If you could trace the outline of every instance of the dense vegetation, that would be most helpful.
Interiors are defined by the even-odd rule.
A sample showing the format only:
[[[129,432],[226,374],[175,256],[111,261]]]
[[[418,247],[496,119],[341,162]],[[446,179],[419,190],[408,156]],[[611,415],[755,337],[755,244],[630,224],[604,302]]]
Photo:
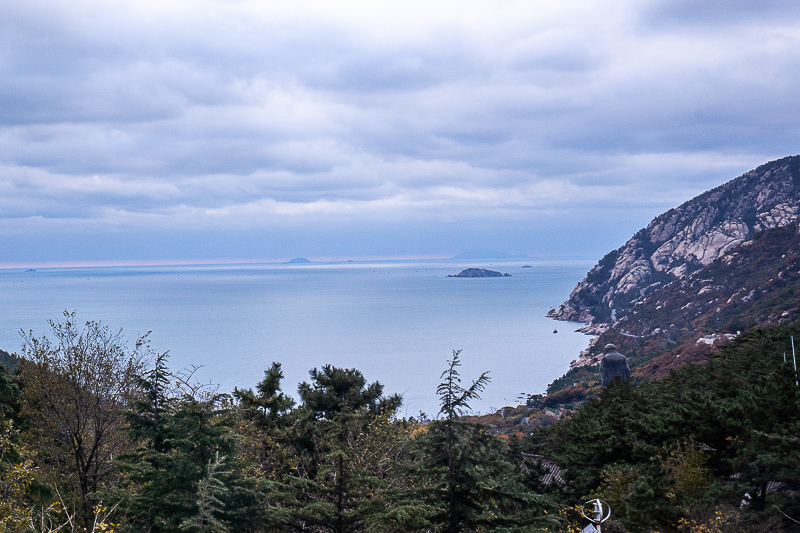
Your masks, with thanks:
[[[639,384],[615,382],[570,412],[547,413],[549,397],[532,397],[528,405],[502,409],[493,416],[506,422],[505,439],[463,414],[489,383],[485,374],[462,386],[457,350],[449,360],[438,390],[442,410],[432,422],[395,417],[401,397],[385,394],[379,382],[369,383],[358,370],[326,366],[313,370],[298,390],[298,404],[283,392],[281,365],[274,362],[256,387],[223,394],[196,383],[188,373],[171,371],[167,355],[153,353],[143,337],[129,348],[121,335],[96,322],[78,325],[72,313],[52,325],[50,338],[25,334],[22,355],[13,371],[0,364],[0,531],[236,532],[487,531],[574,531],[583,525],[575,506],[597,496],[610,503],[614,518],[603,527],[607,531],[800,531],[800,390],[792,364],[791,337],[800,334],[797,324],[751,330],[710,353],[706,364],[683,366],[664,379]]]
[[[672,530],[701,531],[796,531],[800,514],[800,445],[800,390],[792,362],[792,337],[800,333],[798,325],[749,330],[733,342],[711,353],[705,365],[685,365],[661,381],[612,384],[563,422],[533,434],[538,452],[555,459],[564,469],[565,492],[578,501],[581,495],[597,495],[609,502],[619,520],[631,531]]]

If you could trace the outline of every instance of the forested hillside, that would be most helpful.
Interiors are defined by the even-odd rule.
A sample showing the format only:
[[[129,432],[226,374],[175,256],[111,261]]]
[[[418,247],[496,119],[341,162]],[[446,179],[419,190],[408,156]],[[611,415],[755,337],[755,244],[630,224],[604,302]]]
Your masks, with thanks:
[[[396,419],[401,397],[384,393],[381,383],[369,383],[359,370],[327,366],[310,370],[309,381],[298,385],[299,404],[283,393],[281,365],[274,362],[254,391],[240,388],[225,394],[195,382],[189,373],[170,370],[167,355],[151,353],[146,337],[137,339],[130,351],[121,335],[96,322],[77,324],[74,314],[65,314],[63,320],[52,322],[49,336],[26,335],[21,361],[14,374],[0,364],[0,415],[3,423],[0,438],[0,531],[253,532],[300,531],[429,531],[526,530],[556,527],[557,503],[538,493],[538,469],[523,468],[519,446],[489,434],[483,426],[463,422],[461,415],[489,382],[484,374],[467,387],[461,385],[459,352],[452,353],[438,389],[442,410],[434,421]]]
[[[663,380],[639,384],[614,382],[581,408],[544,428],[517,419],[515,432],[504,438],[462,416],[490,382],[485,374],[462,383],[457,350],[445,365],[438,391],[442,409],[435,420],[398,419],[395,414],[402,400],[356,370],[326,366],[310,371],[309,381],[299,384],[299,404],[283,393],[281,366],[274,362],[256,388],[222,393],[193,381],[190,374],[170,369],[167,355],[150,352],[145,336],[128,349],[124,338],[95,321],[79,325],[68,313],[46,336],[27,335],[20,365],[13,373],[0,364],[0,494],[0,531],[235,532],[327,531],[334,532],[408,531],[429,532],[507,531],[573,532],[586,524],[575,507],[590,498],[603,497],[614,512],[603,530],[622,532],[797,531],[800,518],[800,388],[792,365],[791,338],[800,334],[798,325],[749,330],[715,351],[705,365],[686,365]]]
[[[751,330],[712,353],[704,365],[687,364],[660,381],[614,383],[564,421],[533,433],[537,453],[553,458],[564,468],[565,487],[556,489],[560,497],[579,502],[582,497],[599,496],[608,502],[622,525],[630,531],[798,531],[800,515],[800,393],[792,358],[792,337],[800,335],[800,327],[796,325]]]

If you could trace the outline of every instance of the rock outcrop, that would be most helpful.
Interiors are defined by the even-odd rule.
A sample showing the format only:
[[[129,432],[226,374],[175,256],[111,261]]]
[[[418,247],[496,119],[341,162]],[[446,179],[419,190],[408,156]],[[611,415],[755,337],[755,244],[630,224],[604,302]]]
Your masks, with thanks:
[[[756,233],[773,228],[785,227],[797,220],[800,213],[800,156],[792,156],[768,163],[658,216],[620,248],[606,255],[573,290],[567,302],[547,314],[553,318],[585,323],[610,325],[626,318],[637,303],[658,288],[691,275],[751,239]]]
[[[506,273],[505,274],[496,271],[478,268],[469,268],[461,271],[458,275],[448,275],[448,277],[510,277],[510,274]]]

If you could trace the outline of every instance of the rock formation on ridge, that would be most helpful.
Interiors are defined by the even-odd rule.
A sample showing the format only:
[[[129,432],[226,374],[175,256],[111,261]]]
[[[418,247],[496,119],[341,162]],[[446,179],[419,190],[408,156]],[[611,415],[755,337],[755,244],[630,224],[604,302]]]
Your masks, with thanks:
[[[767,163],[658,216],[620,248],[606,255],[573,290],[567,302],[547,314],[553,318],[599,325],[610,325],[626,317],[637,302],[663,285],[684,278],[708,265],[763,230],[787,226],[796,220],[800,212],[800,156],[791,156]]]

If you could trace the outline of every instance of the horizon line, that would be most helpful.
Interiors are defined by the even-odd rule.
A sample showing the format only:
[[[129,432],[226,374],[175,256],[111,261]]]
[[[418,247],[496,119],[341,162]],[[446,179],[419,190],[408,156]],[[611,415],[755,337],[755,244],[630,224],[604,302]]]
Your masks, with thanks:
[[[142,266],[187,266],[253,264],[284,264],[296,259],[306,259],[313,263],[338,262],[396,261],[411,260],[438,260],[449,259],[453,257],[439,254],[421,254],[415,255],[359,256],[311,256],[307,258],[303,256],[298,256],[287,258],[255,258],[177,259],[112,259],[90,260],[23,261],[0,262],[0,269],[72,268],[111,267]]]
[[[183,266],[267,264],[287,264],[296,259],[306,259],[311,263],[331,263],[385,261],[442,260],[457,259],[457,255],[429,254],[409,254],[405,255],[333,256],[301,256],[277,258],[251,258],[153,259],[106,259],[88,260],[18,261],[0,262],[0,270],[25,269],[123,267],[150,266]],[[554,259],[569,260],[598,259],[590,256],[563,256],[544,255],[521,258],[508,257],[506,258],[492,257],[468,259],[462,260],[488,261]]]

